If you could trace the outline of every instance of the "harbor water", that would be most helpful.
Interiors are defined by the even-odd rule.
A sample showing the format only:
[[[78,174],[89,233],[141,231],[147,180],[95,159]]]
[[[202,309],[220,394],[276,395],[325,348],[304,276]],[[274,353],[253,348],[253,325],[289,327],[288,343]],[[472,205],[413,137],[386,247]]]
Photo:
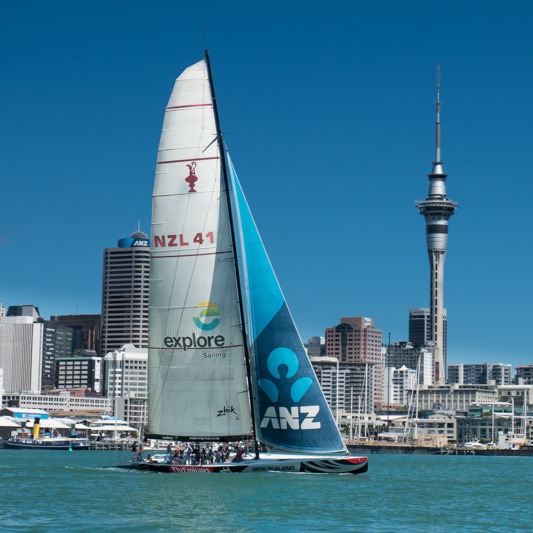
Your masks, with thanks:
[[[245,474],[159,474],[118,469],[112,466],[129,461],[131,453],[122,451],[78,451],[14,450],[0,449],[0,531],[203,531],[223,532],[392,531],[448,532],[453,531],[532,531],[533,457],[435,456],[413,455],[370,455],[370,468],[366,474],[345,476],[279,473]]]

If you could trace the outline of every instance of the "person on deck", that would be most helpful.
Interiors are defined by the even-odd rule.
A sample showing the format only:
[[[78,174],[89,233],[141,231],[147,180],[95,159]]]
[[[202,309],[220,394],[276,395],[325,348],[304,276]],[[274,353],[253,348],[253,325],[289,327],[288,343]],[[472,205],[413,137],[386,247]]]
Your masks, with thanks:
[[[136,458],[137,461],[139,462],[143,462],[144,460],[143,455],[142,457],[143,448],[143,444],[141,443],[140,442],[137,449],[138,451]]]
[[[132,457],[132,461],[136,461],[137,459],[137,443],[135,442],[133,442],[132,446],[131,444]]]
[[[245,448],[241,447],[237,450],[235,457],[233,458],[232,462],[241,462],[245,459],[243,457],[244,453],[244,449]]]
[[[165,459],[166,463],[167,463],[171,464],[173,461],[173,455],[172,448],[170,444],[168,444],[167,447]]]

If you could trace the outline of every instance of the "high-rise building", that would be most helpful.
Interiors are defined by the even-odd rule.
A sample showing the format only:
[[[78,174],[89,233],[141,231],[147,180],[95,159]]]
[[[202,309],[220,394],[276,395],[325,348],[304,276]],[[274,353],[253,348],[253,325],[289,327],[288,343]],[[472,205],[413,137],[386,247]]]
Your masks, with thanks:
[[[111,351],[119,349],[126,344],[132,344],[138,348],[147,347],[148,339],[149,274],[150,270],[150,244],[147,235],[139,231],[134,233],[128,238],[119,239],[117,248],[104,249],[101,330],[101,352],[104,356]]]
[[[0,366],[3,370],[4,376],[4,394],[8,394],[26,392],[41,393],[42,373],[43,327],[43,321],[37,308],[33,306],[9,306],[6,316],[0,318]]]
[[[428,176],[429,180],[429,190],[428,197],[423,201],[417,202],[416,206],[425,218],[426,224],[426,241],[430,266],[430,314],[431,334],[430,339],[433,345],[434,359],[434,380],[436,384],[444,384],[446,380],[446,356],[444,348],[444,267],[448,238],[448,225],[449,219],[455,212],[458,205],[446,196],[446,175],[443,170],[441,158],[440,90],[439,75],[437,77],[436,122],[436,138],[435,161],[431,172]]]
[[[75,315],[69,315],[51,316],[51,321],[56,322],[64,326],[67,326],[73,329],[73,351],[78,350],[86,350],[95,351],[98,355],[100,352],[100,314],[77,314]]]
[[[374,365],[374,400],[376,405],[380,405],[382,398],[383,372],[382,349],[382,331],[375,328],[373,319],[365,317],[354,317],[350,318],[342,318],[339,325],[326,329],[325,336],[325,357],[336,357],[340,362],[353,363],[364,363]]]

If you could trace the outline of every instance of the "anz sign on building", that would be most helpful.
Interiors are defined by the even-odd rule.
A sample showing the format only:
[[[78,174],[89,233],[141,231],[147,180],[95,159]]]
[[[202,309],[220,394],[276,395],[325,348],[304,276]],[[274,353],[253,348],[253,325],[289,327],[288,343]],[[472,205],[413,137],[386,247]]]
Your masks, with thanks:
[[[118,241],[118,248],[150,248],[150,242],[148,237],[144,232],[137,231],[131,235],[127,238],[123,238]]]

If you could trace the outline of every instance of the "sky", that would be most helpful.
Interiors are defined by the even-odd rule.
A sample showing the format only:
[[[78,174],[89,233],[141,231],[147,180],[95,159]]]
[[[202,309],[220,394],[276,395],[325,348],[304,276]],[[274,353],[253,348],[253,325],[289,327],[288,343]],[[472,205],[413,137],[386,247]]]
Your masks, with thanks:
[[[149,234],[153,177],[164,111],[176,77],[209,48],[223,132],[249,203],[302,338],[319,335],[346,316],[367,316],[394,342],[408,339],[408,308],[429,306],[429,274],[424,221],[414,203],[426,198],[434,154],[436,64],[441,66],[442,157],[447,174],[447,194],[460,205],[451,221],[445,269],[445,306],[448,312],[448,362],[500,362],[518,365],[533,363],[532,349],[526,336],[532,324],[531,236],[533,119],[533,4],[526,1],[333,1],[320,5],[308,2],[180,2],[12,2],[3,6],[0,21],[1,86],[0,90],[0,301],[4,305],[36,304],[43,316],[101,312],[102,252],[139,228]]]

